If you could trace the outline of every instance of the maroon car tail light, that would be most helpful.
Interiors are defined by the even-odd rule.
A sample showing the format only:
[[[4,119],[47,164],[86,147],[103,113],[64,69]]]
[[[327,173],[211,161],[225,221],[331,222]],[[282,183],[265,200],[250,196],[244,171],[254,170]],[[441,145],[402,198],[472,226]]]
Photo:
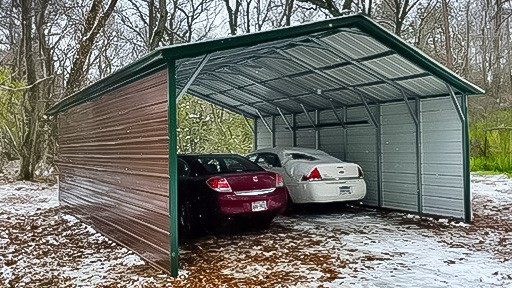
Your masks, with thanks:
[[[220,192],[232,192],[232,191],[231,187],[226,178],[218,177],[212,177],[207,180],[207,185],[214,190]]]
[[[358,167],[358,177],[360,178],[364,178],[364,174],[362,168],[360,167]]]
[[[302,180],[304,181],[321,180],[322,178],[320,173],[318,169],[315,167],[307,176],[303,176]]]
[[[277,172],[276,174],[276,187],[284,187],[284,184],[283,179]]]

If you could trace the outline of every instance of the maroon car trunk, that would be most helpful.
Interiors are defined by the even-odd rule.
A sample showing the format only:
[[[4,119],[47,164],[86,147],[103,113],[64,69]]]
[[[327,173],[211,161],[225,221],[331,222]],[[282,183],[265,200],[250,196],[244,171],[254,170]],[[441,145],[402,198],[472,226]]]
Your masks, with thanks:
[[[240,174],[228,174],[217,177],[225,178],[231,186],[232,192],[218,192],[218,197],[220,213],[227,216],[232,215],[239,215],[254,216],[264,214],[271,216],[284,212],[287,202],[287,192],[285,187],[276,187],[277,181],[277,177],[276,173],[263,171],[261,172],[251,172]],[[256,211],[254,209],[254,204],[264,205],[265,209]]]

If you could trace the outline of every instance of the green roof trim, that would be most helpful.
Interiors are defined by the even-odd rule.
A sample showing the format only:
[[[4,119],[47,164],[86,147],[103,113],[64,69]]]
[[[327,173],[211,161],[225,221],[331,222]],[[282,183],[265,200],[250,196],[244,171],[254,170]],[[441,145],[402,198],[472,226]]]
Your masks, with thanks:
[[[207,54],[238,48],[247,47],[279,40],[290,39],[339,28],[357,28],[366,33],[390,49],[395,50],[398,54],[447,83],[460,92],[469,95],[484,94],[484,90],[464,79],[400,38],[386,30],[376,22],[366,16],[359,14],[339,17],[295,26],[281,28],[260,32],[218,39],[182,44],[160,48],[138,60],[122,68],[110,75],[94,83],[80,91],[60,101],[48,110],[47,114],[53,115],[67,110],[82,103],[100,96],[159,70],[164,69],[168,60],[176,60],[195,57]]]

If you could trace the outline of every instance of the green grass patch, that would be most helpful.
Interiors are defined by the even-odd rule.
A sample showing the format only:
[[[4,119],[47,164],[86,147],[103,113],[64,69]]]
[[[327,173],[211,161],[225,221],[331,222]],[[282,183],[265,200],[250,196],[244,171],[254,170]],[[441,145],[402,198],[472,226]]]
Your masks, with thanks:
[[[489,174],[506,174],[511,177],[512,173],[512,155],[500,155],[502,156],[479,157],[471,157],[471,171],[477,171],[482,174],[486,173]]]

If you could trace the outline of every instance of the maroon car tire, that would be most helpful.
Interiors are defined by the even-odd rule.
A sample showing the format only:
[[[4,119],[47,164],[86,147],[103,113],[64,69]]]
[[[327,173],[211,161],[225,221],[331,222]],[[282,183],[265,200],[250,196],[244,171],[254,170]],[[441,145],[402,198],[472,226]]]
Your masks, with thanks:
[[[196,235],[197,227],[195,227],[195,222],[193,218],[193,207],[189,201],[185,201],[185,202],[179,205],[178,223],[179,227],[179,233],[180,239],[185,240],[193,239]]]

